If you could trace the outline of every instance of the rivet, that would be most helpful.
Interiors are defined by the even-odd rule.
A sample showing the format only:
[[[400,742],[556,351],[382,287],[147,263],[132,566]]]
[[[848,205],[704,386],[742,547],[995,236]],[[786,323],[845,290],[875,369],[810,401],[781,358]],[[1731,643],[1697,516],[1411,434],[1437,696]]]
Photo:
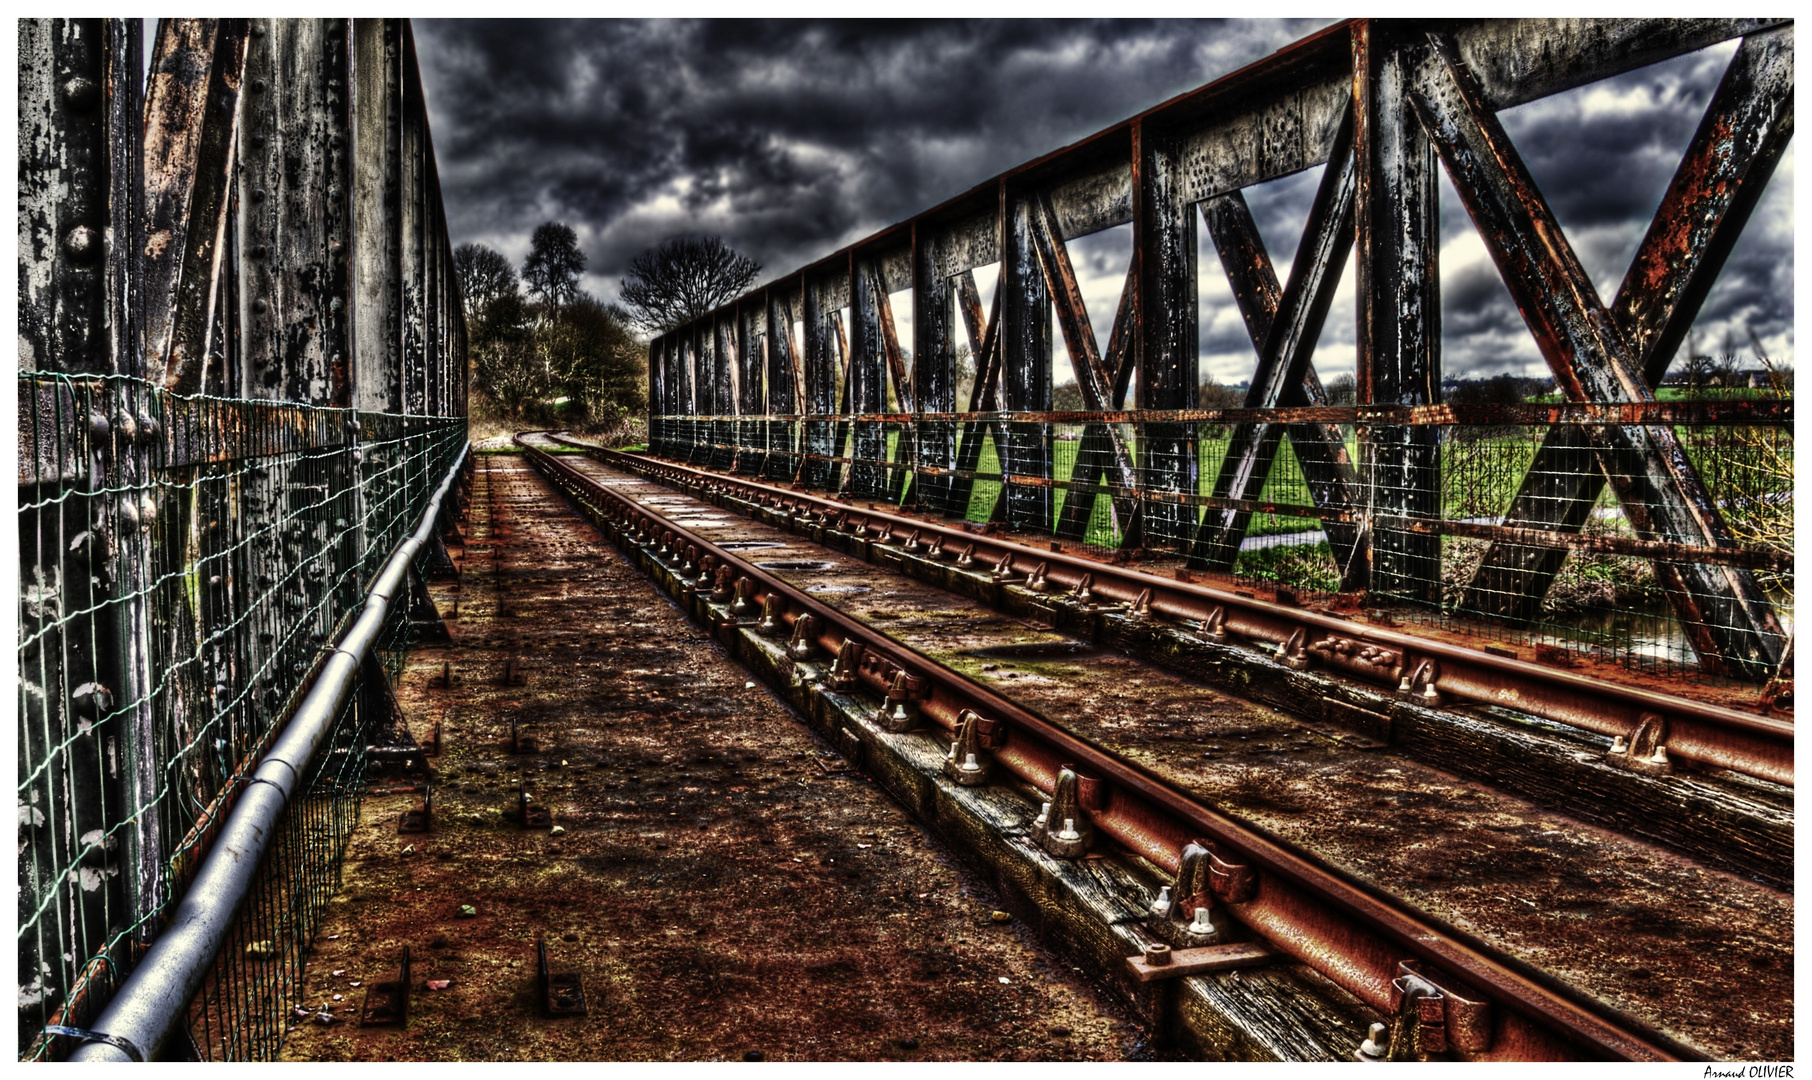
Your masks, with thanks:
[[[63,93],[66,104],[71,108],[80,111],[85,111],[93,107],[99,100],[99,85],[93,80],[79,76],[70,79],[63,85]]]
[[[261,22],[254,22],[251,28],[251,32],[254,37],[263,37],[266,33],[266,25]]]
[[[266,258],[268,254],[268,247],[265,245],[256,245],[252,247],[250,254],[254,260],[262,260]]]
[[[262,188],[256,188],[251,193],[252,202],[260,203],[266,199],[266,193]]]
[[[65,254],[74,259],[85,259],[95,254],[100,245],[100,236],[98,231],[87,226],[79,225],[70,230],[66,235],[64,243]]]
[[[252,308],[255,313],[260,315],[265,314],[268,310],[268,302],[261,298],[253,300]]]
[[[252,80],[251,89],[256,93],[263,93],[267,88],[267,81],[261,78]]]

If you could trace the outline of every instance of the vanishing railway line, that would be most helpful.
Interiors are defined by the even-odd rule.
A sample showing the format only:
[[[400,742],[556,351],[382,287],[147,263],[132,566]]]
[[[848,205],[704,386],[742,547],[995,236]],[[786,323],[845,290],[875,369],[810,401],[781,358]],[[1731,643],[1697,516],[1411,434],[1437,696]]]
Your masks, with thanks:
[[[1360,1043],[1356,1018],[1385,1024],[1369,1051],[1482,1059],[1768,1057],[1791,1052],[1790,857],[1756,844],[1740,877],[1694,855],[1582,823],[1505,785],[1459,778],[1417,753],[1417,741],[1285,713],[1208,683],[1206,662],[1187,678],[1119,646],[1128,636],[1163,634],[1175,615],[1157,595],[1115,605],[1109,574],[1083,584],[1014,560],[1008,580],[977,552],[933,585],[903,566],[961,557],[928,521],[914,538],[885,515],[849,511],[841,526],[800,513],[822,501],[768,489],[796,506],[760,510],[753,484],[716,474],[675,491],[670,466],[616,455],[607,463],[530,449],[529,457],[629,554],[847,754],[923,818],[992,864],[1008,890],[1038,909],[1045,933],[1091,959],[1155,1016],[1227,1045],[1319,1015],[1317,1039],[1243,1052],[1256,1056],[1349,1056]],[[1402,731],[1409,713],[1461,715],[1412,685],[1414,700],[1373,707]],[[1183,990],[1169,999],[1140,997],[1168,984],[1163,965],[1124,956],[1167,943]],[[1295,981],[1295,992],[1238,993],[1254,965],[1282,964],[1267,977]],[[1745,804],[1753,827],[1770,816],[1791,834],[1791,795]],[[1656,789],[1716,791],[1717,778],[1658,777],[1613,770]],[[1741,996],[1764,1007],[1733,1011],[1720,1004]]]

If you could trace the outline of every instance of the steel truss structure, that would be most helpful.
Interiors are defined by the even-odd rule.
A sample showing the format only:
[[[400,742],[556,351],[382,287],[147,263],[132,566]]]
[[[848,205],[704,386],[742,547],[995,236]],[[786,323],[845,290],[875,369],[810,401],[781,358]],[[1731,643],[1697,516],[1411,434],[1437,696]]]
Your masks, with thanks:
[[[1443,536],[1489,543],[1449,609],[1516,627],[1531,622],[1570,552],[1612,544],[1647,560],[1704,673],[1762,682],[1791,670],[1790,640],[1755,571],[1790,559],[1791,544],[1763,551],[1730,529],[1731,494],[1706,482],[1705,429],[1791,459],[1791,400],[1699,402],[1691,420],[1655,393],[1792,135],[1792,24],[1779,20],[1347,21],[1215,82],[1009,172],[655,338],[650,347],[651,451],[671,458],[960,515],[972,514],[982,486],[1001,492],[987,515],[1016,529],[1180,555],[1195,569],[1232,571],[1256,514],[1288,513],[1322,531],[1332,559],[1328,590],[1365,594],[1372,603],[1443,605]],[[1602,302],[1498,117],[1499,111],[1732,39],[1741,41],[1615,297]],[[1442,409],[1437,168],[1451,179],[1523,315],[1565,402],[1547,411]],[[1216,248],[1258,357],[1243,410],[1198,411],[1197,228]],[[1241,189],[1326,164],[1287,281],[1279,281]],[[1066,244],[1129,223],[1133,252],[1105,352],[1099,350]],[[1357,280],[1357,405],[1331,406],[1313,354],[1348,258]],[[1464,444],[1519,423],[1519,445],[1496,467],[1520,474],[1505,505],[1457,515],[1443,493],[1459,481]],[[1087,411],[1052,412],[1054,338],[1061,337]],[[1607,487],[1627,535],[1606,538],[1588,527]],[[890,295],[912,292],[912,356],[901,350]],[[978,360],[973,392],[959,412],[956,365],[960,346]],[[999,264],[992,308],[984,314],[975,268]],[[1289,458],[1294,498],[1266,496]]]

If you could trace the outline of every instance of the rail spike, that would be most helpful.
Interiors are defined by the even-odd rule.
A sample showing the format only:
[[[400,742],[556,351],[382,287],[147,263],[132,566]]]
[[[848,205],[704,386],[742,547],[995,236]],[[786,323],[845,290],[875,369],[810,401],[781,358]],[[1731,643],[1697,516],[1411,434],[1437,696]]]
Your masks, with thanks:
[[[1035,841],[1048,853],[1063,859],[1077,859],[1086,852],[1093,838],[1094,830],[1081,805],[1079,793],[1079,779],[1073,768],[1065,767],[1059,771],[1051,800],[1042,804],[1040,813],[1033,823],[1032,834]]]
[[[959,715],[956,733],[942,768],[945,775],[959,785],[971,787],[986,784],[994,768],[992,755],[983,748],[980,730],[980,717],[972,710],[965,709]]]

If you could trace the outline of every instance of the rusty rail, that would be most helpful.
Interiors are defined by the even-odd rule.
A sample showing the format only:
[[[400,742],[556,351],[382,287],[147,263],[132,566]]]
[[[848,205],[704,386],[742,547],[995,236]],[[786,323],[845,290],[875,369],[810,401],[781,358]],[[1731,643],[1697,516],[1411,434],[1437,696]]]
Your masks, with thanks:
[[[1308,654],[1340,674],[1398,689],[1428,663],[1428,677],[1411,688],[1420,694],[1427,685],[1444,698],[1505,707],[1614,738],[1633,739],[1644,720],[1656,715],[1665,722],[1668,755],[1793,786],[1794,725],[1790,720],[1753,714],[1658,692],[1589,678],[1574,673],[1263,600],[1196,583],[1177,581],[1106,562],[1037,549],[992,535],[844,503],[759,482],[593,447],[588,449],[597,459],[690,488],[707,485],[780,507],[885,526],[903,534],[916,529],[927,546],[939,537],[948,553],[973,545],[972,558],[994,564],[1005,558],[1022,574],[1043,563],[1053,588],[1072,589],[1087,575],[1096,596],[1128,604],[1148,593],[1150,612],[1192,627],[1209,620],[1223,624],[1226,632],[1256,642],[1280,646],[1303,633]],[[1382,647],[1396,656],[1395,664],[1361,664],[1334,650],[1315,650],[1315,643],[1340,640]]]
[[[1204,841],[1223,865],[1251,869],[1256,888],[1227,906],[1247,927],[1381,1012],[1393,1012],[1393,985],[1409,960],[1496,1005],[1486,1048],[1463,1055],[1471,1060],[1696,1059],[1696,1052],[1612,1012],[1544,974],[1332,868],[1315,857],[1233,818],[1107,750],[912,651],[669,519],[628,499],[518,437],[530,460],[571,497],[591,503],[601,528],[618,544],[635,545],[637,535],[658,537],[696,564],[706,557],[752,585],[738,588],[791,629],[806,617],[811,643],[833,657],[854,641],[863,653],[856,679],[868,690],[884,697],[904,680],[921,717],[954,732],[965,713],[976,713],[997,764],[1042,792],[1054,792],[1060,771],[1068,769],[1084,778],[1082,804],[1095,828],[1130,852],[1175,874],[1187,844]]]

